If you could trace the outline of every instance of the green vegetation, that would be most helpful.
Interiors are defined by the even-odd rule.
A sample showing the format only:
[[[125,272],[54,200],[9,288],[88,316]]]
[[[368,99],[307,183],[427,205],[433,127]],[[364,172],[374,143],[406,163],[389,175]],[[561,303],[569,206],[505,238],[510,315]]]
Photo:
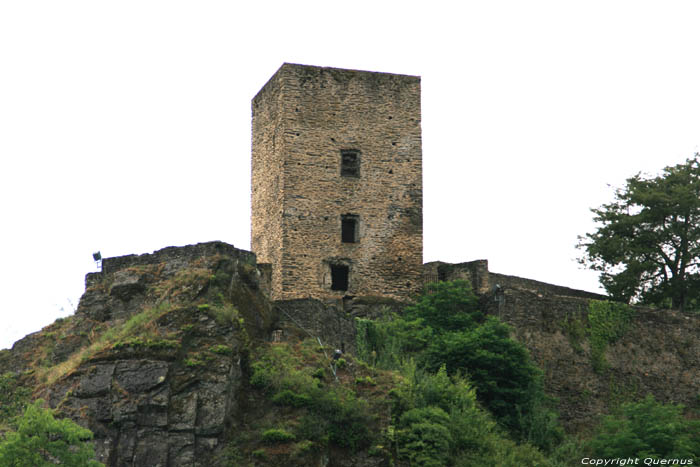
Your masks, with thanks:
[[[38,401],[33,404],[28,405],[24,414],[19,420],[17,430],[8,432],[0,443],[0,465],[16,467],[47,467],[59,464],[77,467],[96,467],[104,465],[94,460],[95,454],[92,445],[88,442],[92,437],[90,430],[81,427],[68,419],[56,420],[51,410],[41,408],[43,401]]]
[[[280,405],[292,407],[304,407],[312,405],[312,399],[310,395],[306,393],[299,394],[288,389],[284,389],[273,396],[272,400],[275,404]]]
[[[562,326],[574,351],[581,354],[583,351],[582,343],[588,335],[588,329],[583,319],[574,315],[567,314],[562,322]]]
[[[321,380],[315,376],[320,365],[326,366],[328,362],[316,352],[309,354],[301,349],[297,349],[285,344],[266,347],[258,356],[256,361],[251,365],[252,373],[250,380],[252,386],[265,392],[275,404],[289,407],[306,409],[299,415],[294,432],[296,439],[311,441],[320,445],[331,444],[342,447],[348,447],[354,450],[367,446],[371,440],[370,429],[374,424],[374,417],[366,400],[359,398],[354,390],[344,385],[339,385],[334,387],[324,386]],[[311,357],[306,360],[300,355],[305,353]],[[303,345],[314,346],[313,342],[308,341]]]
[[[146,349],[157,350],[174,349],[180,347],[180,341],[172,339],[154,339],[139,337],[132,338],[128,338],[114,344],[113,347],[116,350],[128,348],[135,349]]]
[[[388,436],[393,452],[401,459],[409,460],[411,465],[426,466],[459,465],[510,465],[514,466],[547,465],[546,457],[537,449],[527,443],[518,444],[512,440],[488,412],[481,408],[476,396],[476,392],[469,381],[462,376],[449,377],[444,366],[435,373],[420,369],[414,363],[408,362],[402,370],[405,380],[391,393],[394,399],[392,414],[394,425],[393,436]]]
[[[591,300],[588,305],[586,315],[582,317],[571,315],[566,316],[562,323],[562,327],[568,338],[571,345],[575,352],[583,353],[582,343],[587,339],[590,345],[591,357],[591,365],[596,373],[603,374],[609,367],[605,357],[607,347],[621,338],[628,331],[634,317],[635,309],[626,304],[619,302]]]
[[[629,327],[634,314],[634,309],[622,303],[606,301],[598,301],[592,300],[589,304],[588,316],[591,351],[591,359],[594,370],[599,373],[607,369],[608,365],[605,359],[605,351],[608,345],[622,337]]]
[[[475,390],[477,398],[518,440],[532,442],[543,448],[550,448],[562,439],[562,430],[557,426],[555,414],[547,408],[548,402],[544,395],[541,372],[534,364],[523,346],[510,338],[510,328],[495,317],[485,317],[478,307],[478,300],[465,280],[432,284],[429,293],[422,295],[415,304],[408,307],[403,315],[375,322],[363,321],[358,322],[358,347],[362,358],[383,368],[396,369],[405,364],[407,357],[415,359],[418,367],[434,373],[444,366],[449,375],[467,374]]]
[[[31,392],[29,388],[20,384],[18,375],[8,372],[0,376],[0,430],[9,429],[8,425],[14,425],[16,420],[30,401]]]
[[[684,309],[698,308],[700,297],[700,154],[696,154],[683,164],[665,168],[662,174],[655,177],[645,178],[640,173],[628,179],[624,188],[616,190],[614,201],[592,210],[595,215],[594,220],[600,225],[596,231],[579,238],[579,247],[585,252],[580,262],[601,273],[600,281],[611,297],[628,302],[632,300],[651,305]]]
[[[377,384],[372,377],[368,376],[363,376],[355,378],[355,383],[359,385],[363,385],[374,386]]]
[[[683,417],[683,407],[679,405],[665,405],[658,402],[650,395],[640,402],[623,404],[616,414],[605,417],[596,435],[588,444],[593,456],[604,458],[625,458],[632,457],[662,459],[700,459],[700,420],[690,420]]]
[[[270,444],[283,443],[295,440],[296,438],[293,434],[283,429],[277,429],[276,428],[265,430],[262,434],[262,440]]]
[[[81,364],[100,352],[115,346],[124,348],[133,344],[137,346],[150,343],[163,349],[172,347],[176,344],[165,336],[159,336],[159,331],[155,321],[172,310],[169,303],[163,301],[158,306],[146,309],[140,313],[134,315],[121,325],[109,328],[96,338],[90,345],[71,355],[66,361],[54,366],[41,369],[38,375],[39,380],[49,385],[75,369]],[[154,335],[159,337],[154,340]]]
[[[270,404],[278,407],[275,417],[256,419],[251,429],[259,430],[257,440],[240,435],[233,442],[244,459],[273,458],[284,455],[297,459],[328,448],[366,449],[373,456],[417,466],[446,466],[493,465],[516,466],[561,465],[551,459],[562,456],[560,444],[570,451],[580,448],[578,444],[562,444],[563,433],[542,389],[542,377],[522,346],[510,339],[508,327],[494,318],[488,318],[479,311],[477,300],[465,282],[439,283],[401,315],[391,315],[378,321],[358,320],[358,346],[361,359],[346,353],[343,364],[337,365],[338,381],[324,370],[332,362],[312,339],[295,344],[281,343],[260,347],[251,357],[249,384]],[[271,443],[289,443],[293,440],[293,446],[271,450]],[[286,436],[279,435],[282,425]]]
[[[221,344],[217,344],[219,345],[215,345],[210,348],[211,351],[217,354],[224,355],[231,355],[233,351],[233,349],[229,346]]]
[[[185,358],[183,361],[184,365],[189,368],[193,368],[202,367],[205,365],[205,362],[195,357],[190,357],[192,358]]]

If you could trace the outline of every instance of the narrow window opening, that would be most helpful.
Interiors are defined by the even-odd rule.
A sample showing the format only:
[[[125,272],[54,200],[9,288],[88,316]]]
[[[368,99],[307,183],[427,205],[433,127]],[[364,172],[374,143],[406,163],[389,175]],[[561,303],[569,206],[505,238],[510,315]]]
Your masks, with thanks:
[[[359,151],[355,150],[341,150],[341,176],[346,177],[360,177],[360,155]]]
[[[341,239],[343,243],[355,243],[359,242],[359,220],[358,216],[354,215],[343,215],[341,219]]]
[[[330,265],[331,271],[331,290],[344,291],[348,291],[349,273],[349,267],[345,265]]]

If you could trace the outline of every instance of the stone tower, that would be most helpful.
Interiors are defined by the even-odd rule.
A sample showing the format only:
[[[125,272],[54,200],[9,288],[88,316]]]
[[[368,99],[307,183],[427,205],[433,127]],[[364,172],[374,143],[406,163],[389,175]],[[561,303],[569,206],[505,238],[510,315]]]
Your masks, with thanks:
[[[284,64],[252,100],[252,249],[260,262],[271,264],[271,297],[278,300],[311,297],[324,299],[354,296],[382,296],[405,300],[420,289],[422,269],[422,174],[420,77],[289,64]]]

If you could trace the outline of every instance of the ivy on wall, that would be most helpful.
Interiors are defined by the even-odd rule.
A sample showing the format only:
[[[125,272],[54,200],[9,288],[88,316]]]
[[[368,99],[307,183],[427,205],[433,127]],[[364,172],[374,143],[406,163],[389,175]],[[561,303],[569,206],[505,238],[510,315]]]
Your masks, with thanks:
[[[635,312],[633,308],[623,303],[607,301],[601,301],[593,300],[589,302],[588,314],[589,332],[589,340],[591,348],[591,361],[594,371],[600,373],[607,369],[609,365],[605,358],[605,351],[608,345],[613,343],[622,337],[628,329]]]

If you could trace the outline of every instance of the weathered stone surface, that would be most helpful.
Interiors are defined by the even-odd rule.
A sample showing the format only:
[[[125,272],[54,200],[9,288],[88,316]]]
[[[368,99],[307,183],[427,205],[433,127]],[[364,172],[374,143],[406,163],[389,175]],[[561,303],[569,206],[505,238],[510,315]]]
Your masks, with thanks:
[[[110,295],[115,296],[124,300],[127,300],[140,293],[145,291],[145,279],[143,273],[139,272],[139,271],[126,269],[114,273],[112,279],[113,281],[109,290]]]
[[[41,395],[64,416],[70,416],[94,432],[97,459],[109,466],[132,466],[136,467],[214,465],[213,460],[225,444],[221,441],[239,409],[238,397],[243,380],[244,342],[252,336],[268,336],[269,304],[263,294],[253,255],[220,242],[177,248],[168,248],[153,254],[104,259],[102,273],[90,273],[85,281],[88,286],[68,330],[52,325],[57,331],[37,333],[20,341],[0,359],[1,371],[22,371],[41,348],[52,349],[47,355],[54,361],[65,361],[101,338],[98,333],[116,328],[115,336],[122,336],[111,346],[80,355],[81,363],[44,389]],[[123,337],[118,331],[130,318],[145,310],[157,310],[148,321],[148,332],[136,328]],[[230,301],[226,313],[215,309],[222,300]],[[239,317],[246,323],[247,330],[240,328]],[[65,335],[69,337],[65,346],[60,346]],[[211,349],[230,349],[216,352]]]
[[[170,399],[170,407],[169,412],[170,416],[169,423],[169,428],[171,432],[182,431],[194,431],[196,421],[198,393],[194,391],[190,391],[175,395]]]
[[[637,399],[652,393],[659,401],[690,404],[697,404],[697,394],[700,389],[700,316],[669,310],[653,310],[637,307],[633,320],[622,338],[608,346],[604,356],[610,368],[595,372],[591,362],[591,350],[587,337],[572,338],[570,327],[577,326],[581,332],[588,324],[587,314],[589,299],[575,296],[559,296],[536,291],[513,288],[502,288],[500,301],[492,294],[482,295],[482,308],[513,326],[514,337],[526,346],[535,361],[544,372],[546,392],[558,399],[558,408],[565,425],[577,431],[591,427],[601,413],[608,413],[618,404],[631,398]]]
[[[157,386],[163,383],[167,374],[169,365],[165,362],[142,360],[134,361],[121,361],[116,365],[115,374],[115,381],[121,389],[128,392],[139,393],[144,392]]]
[[[161,430],[149,429],[142,429],[137,431],[137,444],[135,448],[133,460],[133,465],[140,466],[166,467],[168,464],[168,452],[169,448],[168,441],[168,433]]]
[[[420,90],[420,77],[284,64],[253,100],[252,223],[252,248],[261,263],[271,263],[271,297],[276,300],[372,295],[380,295],[405,300],[420,289],[422,261],[422,168]],[[348,291],[332,290],[332,265],[349,267]],[[343,176],[343,151],[356,150],[360,171],[354,176]],[[344,215],[357,221],[355,242],[343,242],[341,236]]]
[[[87,398],[97,396],[107,395],[110,391],[115,368],[115,363],[106,363],[104,364],[98,364],[93,366],[88,369],[80,380],[77,388],[74,393],[76,397]]]
[[[190,466],[194,464],[195,458],[195,435],[192,433],[176,433],[170,432],[168,438],[168,457],[170,464],[168,465],[181,466]]]

